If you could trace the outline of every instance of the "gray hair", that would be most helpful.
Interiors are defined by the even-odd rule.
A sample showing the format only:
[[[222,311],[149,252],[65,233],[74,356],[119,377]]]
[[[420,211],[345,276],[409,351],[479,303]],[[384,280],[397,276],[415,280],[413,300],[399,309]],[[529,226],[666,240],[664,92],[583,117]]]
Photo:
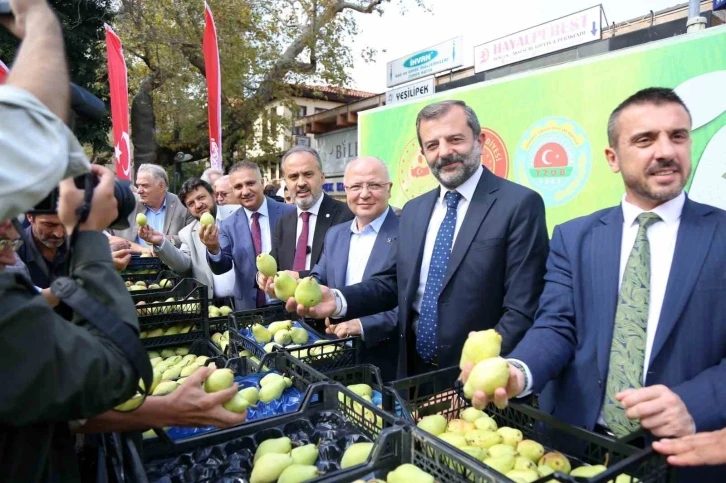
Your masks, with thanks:
[[[201,179],[209,183],[211,181],[210,180],[209,176],[214,173],[215,173],[221,176],[225,174],[217,168],[209,168],[205,170],[201,176]]]
[[[390,182],[390,175],[388,167],[384,161],[379,158],[370,156],[365,156],[356,158],[352,161],[347,164],[344,173],[344,184],[348,174],[349,170],[352,165],[357,162],[372,161],[378,164],[383,168],[385,180],[386,182]]]
[[[283,156],[281,162],[281,167],[284,173],[284,168],[285,162],[288,157],[293,154],[300,153],[306,153],[312,155],[316,160],[319,168],[322,173],[323,169],[322,162],[319,153],[315,149],[305,146],[295,146],[286,152]]]
[[[230,168],[229,173],[230,175],[235,172],[245,170],[251,170],[255,171],[256,175],[257,175],[258,179],[262,180],[262,176],[261,171],[257,163],[247,160],[243,160],[236,163]]]
[[[166,187],[169,186],[167,173],[161,166],[153,164],[141,164],[137,170],[137,174],[141,172],[146,172],[150,174],[154,180],[159,181],[163,181]]]
[[[467,124],[472,130],[475,140],[481,135],[481,127],[476,114],[465,102],[458,100],[445,100],[425,106],[419,113],[416,120],[416,129],[419,146],[423,149],[420,133],[420,125],[423,120],[433,120],[442,117],[448,113],[453,107],[458,106],[464,109],[467,117]]]
[[[225,180],[229,180],[229,175],[222,175],[224,176],[220,176],[214,183],[214,185],[219,182]],[[258,169],[259,171],[259,166]]]

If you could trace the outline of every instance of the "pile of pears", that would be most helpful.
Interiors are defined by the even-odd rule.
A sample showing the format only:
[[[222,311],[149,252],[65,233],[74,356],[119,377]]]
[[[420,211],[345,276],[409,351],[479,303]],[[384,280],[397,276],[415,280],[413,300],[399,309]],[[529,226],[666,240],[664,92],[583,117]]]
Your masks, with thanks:
[[[138,316],[158,315],[178,313],[187,314],[197,314],[201,309],[201,305],[199,302],[187,303],[183,303],[175,305],[167,305],[160,307],[154,307],[154,305],[161,304],[166,304],[176,302],[184,302],[184,298],[177,299],[170,297],[163,301],[156,301],[149,304],[142,300],[136,303]]]
[[[158,290],[166,288],[173,288],[173,281],[166,279],[162,279],[158,284],[152,283],[147,285],[147,283],[143,281],[132,282],[130,281],[126,281],[125,284],[129,292],[145,290]]]
[[[200,356],[193,354],[189,354],[189,347],[165,348],[160,353],[155,351],[149,351],[148,353],[153,370],[153,378],[154,382],[150,392],[153,395],[163,395],[168,394],[176,390],[185,379],[205,364],[208,358],[207,356]]]
[[[358,414],[362,414],[364,419],[370,422],[381,430],[383,426],[383,422],[382,418],[378,416],[371,410],[367,409],[362,405],[354,400],[352,405],[354,413]],[[372,398],[373,394],[373,390],[369,384],[354,384],[346,386],[349,390],[356,394],[369,403],[373,404]],[[346,406],[350,406],[350,398],[345,396],[341,391],[338,396],[339,401],[343,402]],[[382,409],[382,407],[378,404],[378,408]]]
[[[467,338],[462,351],[460,361],[460,367],[462,371],[467,364],[474,364],[464,387],[464,394],[467,399],[471,399],[476,391],[482,391],[488,396],[492,396],[497,388],[506,387],[509,379],[509,364],[504,358],[500,357],[502,338],[494,329],[476,332]]]
[[[190,323],[182,323],[169,325],[165,328],[158,328],[150,330],[145,331],[141,331],[139,335],[140,339],[150,338],[188,333],[194,328],[194,324]]]
[[[229,330],[222,333],[216,332],[211,337],[212,342],[223,352],[221,353],[226,353],[226,350],[229,344]]]
[[[292,441],[288,436],[264,440],[257,448],[253,460],[253,468],[250,477],[250,483],[299,483],[315,479],[321,474],[315,464],[319,455],[318,447],[313,443],[294,447]]]
[[[208,305],[208,312],[209,318],[226,317],[234,311],[231,307],[224,305],[220,307],[217,307],[213,305]]]
[[[399,466],[394,470],[389,472],[385,480],[376,479],[370,480],[357,480],[352,483],[414,483],[434,483],[435,481],[433,476],[412,464],[407,463]]]
[[[283,271],[277,271],[277,264],[275,259],[270,255],[266,253],[262,253],[256,257],[256,265],[259,271],[266,277],[274,277],[275,294],[277,299],[285,302],[294,297],[297,303],[309,308],[318,305],[322,299],[322,292],[319,284],[314,278],[308,277],[298,280]]]
[[[323,339],[316,340],[313,344],[313,347],[301,348],[309,342],[309,334],[306,329],[299,327],[293,327],[293,321],[291,320],[273,322],[266,327],[260,324],[254,324],[251,329],[255,341],[259,344],[264,344],[264,350],[267,354],[271,352],[277,347],[284,348],[288,350],[294,350],[293,355],[299,359],[303,359],[312,356],[330,357],[340,349],[337,344],[329,343],[334,341]],[[314,347],[321,344],[325,344],[318,347]]]

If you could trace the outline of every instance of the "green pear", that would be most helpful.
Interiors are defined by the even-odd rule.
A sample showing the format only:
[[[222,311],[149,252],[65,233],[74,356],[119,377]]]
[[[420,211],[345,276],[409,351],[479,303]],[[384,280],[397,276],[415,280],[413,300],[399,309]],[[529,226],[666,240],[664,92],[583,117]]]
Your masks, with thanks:
[[[275,275],[277,271],[277,263],[274,257],[273,257],[268,253],[260,253],[256,258],[256,266],[259,271],[266,277],[271,277]]]
[[[179,377],[181,373],[181,368],[179,367],[174,367],[167,369],[162,375],[162,379],[164,380],[168,380],[175,379]]]
[[[296,344],[307,344],[309,340],[309,335],[307,331],[303,328],[299,327],[295,327],[290,330],[291,340]]]
[[[274,276],[274,289],[276,298],[284,302],[294,297],[298,282],[291,276],[284,272],[280,271]]]
[[[354,384],[352,385],[348,385],[347,388],[356,394],[362,397],[366,396],[372,399],[373,393],[371,386],[367,384]]]
[[[306,277],[298,282],[294,295],[297,303],[309,308],[318,305],[322,299],[322,292],[319,284],[316,279],[310,277]]]
[[[164,330],[160,328],[158,328],[147,332],[147,338],[159,337],[164,335]],[[163,356],[161,357],[169,357],[167,356],[161,355]]]
[[[240,392],[238,392],[228,401],[222,404],[223,407],[231,412],[240,413],[244,412],[247,408],[249,404],[247,400],[243,396]]]
[[[155,396],[168,394],[176,390],[179,385],[177,381],[161,381],[157,386],[151,394]]]
[[[258,402],[259,398],[259,390],[255,387],[249,387],[241,390],[240,394],[248,401],[249,405],[254,406]]]
[[[488,450],[482,447],[468,446],[459,447],[460,450],[468,454],[478,460],[482,461],[489,456]]]
[[[517,429],[508,427],[502,427],[497,430],[498,433],[502,435],[503,443],[504,444],[511,446],[514,448],[523,440],[523,435],[521,431]]]
[[[516,456],[516,452],[515,448],[509,445],[505,444],[496,444],[489,447],[488,450],[490,457],[498,457],[504,455],[509,455]]]
[[[147,219],[146,215],[142,213],[138,213],[136,216],[136,220],[137,224],[139,227],[143,227],[147,225]]]
[[[146,282],[142,281],[137,281],[134,285],[142,287],[145,289],[147,286]]]
[[[440,435],[446,431],[447,423],[446,418],[442,415],[436,414],[423,417],[417,424],[417,427],[424,431],[425,431],[436,436]]]
[[[636,478],[626,474],[621,474],[616,477],[615,482],[616,483],[638,483],[641,481],[640,480]]]
[[[501,443],[502,439],[501,435],[495,432],[474,429],[464,434],[466,440],[468,445],[473,446],[488,448]]]
[[[142,331],[141,333],[140,331],[139,338],[142,339],[146,339],[148,334],[147,333],[146,331]]]
[[[517,444],[517,452],[522,456],[530,460],[536,464],[541,459],[545,452],[544,447],[539,443],[535,441],[531,440],[524,440]]]
[[[199,356],[193,361],[201,366],[203,366],[204,365],[208,358],[208,356]]]
[[[280,345],[274,342],[271,342],[264,345],[263,350],[266,352],[264,353],[269,353],[273,352],[275,347],[280,347]]]
[[[453,432],[463,434],[467,432],[475,429],[474,423],[460,419],[453,419],[448,423],[447,428],[447,432]]]
[[[497,457],[493,457],[491,456],[483,460],[484,464],[503,474],[513,470],[515,457],[512,455],[505,455],[507,454]]]
[[[232,313],[233,313],[233,309],[231,307],[224,305],[220,307],[219,308],[219,312],[220,312],[222,316],[226,317]]]
[[[259,324],[254,324],[252,327],[253,336],[257,342],[262,344],[270,342],[272,339],[272,333],[268,329],[263,326]]]
[[[431,475],[412,464],[407,463],[399,466],[393,471],[388,473],[386,480],[387,483],[410,483],[414,482],[419,483],[435,483],[435,478]]]
[[[267,327],[270,332],[274,335],[279,331],[284,330],[291,330],[293,323],[290,319],[285,321],[279,321],[273,322]]]
[[[218,308],[217,308],[213,306],[209,306],[208,309],[208,314],[210,318],[216,318],[221,316],[222,315]]]
[[[179,328],[176,326],[170,326],[172,327],[168,327],[164,333],[164,335],[175,335],[179,333]]]
[[[274,342],[278,344],[283,346],[291,343],[292,341],[290,331],[286,330],[280,330],[275,333],[274,338]]]
[[[159,284],[161,288],[171,288],[173,284],[171,280],[166,279],[162,279]]]
[[[191,363],[195,362],[198,356],[197,355],[188,353],[189,349],[185,347],[180,347],[176,349],[177,355],[183,355],[183,361],[189,361],[189,363]],[[187,354],[184,354],[180,353],[184,350],[186,350]]]
[[[548,466],[554,470],[560,472],[569,474],[571,470],[571,465],[569,461],[562,453],[556,452],[545,453],[538,463],[538,466]]]
[[[167,358],[165,362],[168,362],[173,365],[178,363],[179,362],[183,360],[182,356],[172,355]]]
[[[291,454],[294,464],[301,465],[314,465],[317,459],[319,454],[318,447],[314,444],[308,444],[303,446],[297,447],[292,449]]]
[[[490,329],[476,332],[466,339],[461,355],[459,368],[463,370],[467,363],[475,364],[486,359],[499,356],[501,349],[502,337],[494,329]]]
[[[268,403],[281,397],[283,393],[286,388],[286,384],[284,380],[279,380],[268,384],[261,388],[259,392],[259,401],[264,403]]]
[[[201,225],[207,226],[212,225],[215,223],[215,219],[212,215],[211,213],[207,212],[203,214],[202,215],[199,221]]]
[[[148,351],[147,353],[149,357],[149,359],[153,359],[156,358],[161,357],[159,353],[156,351]]]
[[[536,463],[525,457],[521,456],[516,456],[515,459],[514,470],[532,470],[537,471],[537,467]]]
[[[498,428],[496,421],[492,418],[488,416],[485,416],[474,421],[476,429],[480,429],[490,431],[496,431]]]
[[[226,389],[232,386],[234,382],[234,375],[232,370],[228,368],[217,369],[208,376],[204,382],[204,389],[208,394]]]
[[[544,466],[539,466],[538,465],[537,470],[540,476],[543,477],[551,475],[555,472],[553,469],[548,466]],[[552,480],[548,480],[551,481],[555,481],[554,479]]]
[[[170,348],[165,348],[167,349],[163,349],[161,353],[161,357],[168,358],[173,357],[176,355],[175,350]]]
[[[218,332],[215,332],[211,337],[212,342],[216,345],[219,346],[219,343],[222,337],[222,334]]]
[[[137,393],[130,399],[119,405],[113,408],[117,411],[123,412],[127,412],[132,411],[138,408],[143,403],[144,399],[141,394]]]
[[[180,385],[181,385],[189,378],[187,377],[181,377],[176,380],[176,382]]]
[[[273,483],[277,481],[285,469],[293,464],[292,459],[289,454],[268,453],[259,458],[254,466],[250,478],[250,483]]]
[[[291,452],[292,448],[292,443],[290,437],[282,437],[276,438],[268,439],[259,444],[254,455],[253,464],[256,465],[259,459],[266,454],[273,453],[285,454]]]
[[[275,373],[270,373],[263,377],[260,381],[260,387],[263,387],[269,384],[284,380],[283,379],[283,376],[279,374]]]
[[[148,430],[142,433],[142,438],[145,439],[149,439],[156,438],[157,436],[153,428]]]
[[[161,286],[157,284],[150,284],[148,287],[149,290],[156,290],[161,289]]]
[[[187,377],[191,375],[197,370],[201,367],[197,363],[193,363],[181,369],[180,376],[183,377]]]
[[[438,435],[438,438],[447,443],[453,446],[458,448],[463,447],[468,445],[466,438],[462,435],[458,433],[442,433]]]
[[[540,477],[537,471],[533,470],[518,470],[514,469],[516,470],[511,470],[505,473],[505,475],[512,480],[517,483],[531,483],[539,479]]]
[[[482,391],[488,396],[492,396],[497,388],[505,388],[509,380],[509,365],[507,361],[500,357],[494,357],[478,362],[472,369],[464,386],[464,394],[467,399],[471,399],[476,391]]]
[[[579,467],[572,470],[569,474],[574,477],[578,477],[591,478],[607,470],[607,467],[603,465],[596,465],[590,466],[584,465]]]
[[[160,357],[156,357],[149,360],[153,368],[161,362],[164,360]]]
[[[313,465],[292,464],[284,470],[277,481],[277,483],[300,483],[315,479],[320,474],[317,467]]]
[[[193,325],[187,325],[180,328],[179,333],[181,334],[185,334],[190,332],[190,331],[193,327]]]
[[[461,412],[459,416],[463,420],[475,423],[477,419],[481,418],[486,417],[486,414],[482,411],[472,407],[468,407]]]
[[[366,462],[375,444],[366,442],[361,442],[352,444],[345,450],[340,465],[341,469],[344,469],[358,465]]]

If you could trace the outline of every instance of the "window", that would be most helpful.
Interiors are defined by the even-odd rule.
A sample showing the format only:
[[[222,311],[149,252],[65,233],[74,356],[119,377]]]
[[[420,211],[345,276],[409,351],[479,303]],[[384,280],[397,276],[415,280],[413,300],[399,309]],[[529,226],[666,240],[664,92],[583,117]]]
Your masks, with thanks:
[[[323,112],[329,110],[325,108],[322,108],[316,107],[314,112],[317,114],[318,113]]]
[[[305,135],[304,128],[303,126],[294,126],[292,130],[293,135],[298,136],[303,136]]]
[[[297,119],[307,116],[307,106],[298,106]]]

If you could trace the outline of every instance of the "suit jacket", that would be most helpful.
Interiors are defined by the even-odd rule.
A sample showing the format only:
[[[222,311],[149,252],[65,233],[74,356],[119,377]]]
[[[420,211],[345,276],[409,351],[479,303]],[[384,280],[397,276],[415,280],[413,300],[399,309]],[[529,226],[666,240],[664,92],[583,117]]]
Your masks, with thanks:
[[[363,329],[366,348],[363,352],[363,360],[378,366],[385,380],[392,380],[395,376],[395,360],[390,357],[381,357],[382,354],[396,352],[397,346],[391,342],[397,341],[396,333],[398,312],[397,308],[392,310],[360,318]],[[340,288],[345,287],[351,236],[351,223],[342,223],[331,228],[326,235],[325,246],[320,260],[311,273],[320,283],[331,288]],[[377,236],[364,272],[363,280],[367,280],[383,268],[398,236],[399,219],[393,210],[389,210]]]
[[[172,236],[175,247],[181,247],[181,241],[178,235],[181,230],[186,226],[195,221],[194,217],[190,213],[176,195],[172,193],[166,193],[166,210],[163,229],[163,234]],[[121,237],[132,242],[136,242],[138,234],[138,225],[136,221],[137,213],[145,213],[147,208],[140,200],[137,194],[137,202],[134,210],[129,217],[129,229],[117,230],[109,229],[108,232],[112,235]]]
[[[178,233],[181,241],[181,247],[177,248],[170,243],[166,242],[160,247],[153,247],[158,257],[171,269],[181,275],[191,271],[191,276],[209,288],[209,297],[214,298],[214,283],[213,274],[206,257],[206,247],[199,237],[199,221],[195,220],[184,228]],[[242,206],[240,205],[217,206],[217,218],[218,223],[230,216]]]
[[[318,262],[322,253],[324,242],[328,229],[343,222],[350,221],[355,217],[346,204],[336,200],[324,193],[318,214],[312,242],[311,262],[310,266],[314,267]],[[276,259],[279,270],[293,270],[297,238],[297,209],[294,209],[281,218],[275,229],[273,248],[270,254]],[[299,271],[301,278],[310,275],[311,270]]]
[[[470,331],[494,328],[503,336],[502,350],[504,354],[512,350],[532,324],[542,286],[548,247],[548,238],[543,200],[536,192],[498,177],[484,169],[452,249],[438,304],[438,361],[441,368],[458,364],[463,345]],[[431,214],[440,193],[438,188],[408,202],[404,207],[400,218],[398,239],[385,268],[368,281],[340,289],[347,301],[347,317],[355,318],[399,307],[398,323],[400,344],[398,370],[400,378],[408,375],[408,365],[416,350],[412,324],[414,313],[412,305],[418,288],[425,240]]]
[[[219,239],[222,257],[218,262],[211,259],[207,250],[205,250],[208,263],[213,273],[220,275],[234,268],[236,277],[234,291],[234,295],[241,307],[237,307],[238,310],[248,310],[256,308],[256,302],[257,286],[255,276],[257,272],[254,248],[248,219],[244,209],[238,209],[234,214],[220,223],[219,228]],[[278,221],[284,214],[295,211],[294,205],[287,205],[267,198],[272,247],[274,251],[275,241],[272,234]]]

